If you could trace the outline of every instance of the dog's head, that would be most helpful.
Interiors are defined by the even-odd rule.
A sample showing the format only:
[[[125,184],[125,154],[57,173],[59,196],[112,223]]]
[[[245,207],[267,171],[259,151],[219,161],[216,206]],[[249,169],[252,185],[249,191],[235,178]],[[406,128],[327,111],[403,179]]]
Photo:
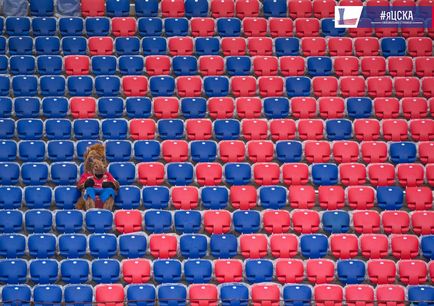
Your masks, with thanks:
[[[84,155],[84,161],[85,159],[84,165],[85,171],[93,174],[96,178],[100,179],[107,171],[107,166],[108,166],[105,154],[105,147],[101,144],[96,144],[89,147],[86,151]]]

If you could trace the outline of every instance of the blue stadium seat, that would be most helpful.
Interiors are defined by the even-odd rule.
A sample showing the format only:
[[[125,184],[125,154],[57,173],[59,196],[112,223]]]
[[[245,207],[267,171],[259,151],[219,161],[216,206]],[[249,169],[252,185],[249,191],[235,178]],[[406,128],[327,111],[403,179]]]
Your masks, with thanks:
[[[27,208],[32,209],[38,209],[42,208],[49,209],[51,205],[52,197],[52,191],[50,187],[46,186],[29,186],[24,188],[24,201]]]
[[[119,59],[119,70],[122,75],[139,75],[143,74],[144,68],[144,62],[142,57],[140,56],[121,56]]]
[[[147,210],[144,215],[145,227],[146,231],[152,233],[163,233],[170,232],[172,228],[172,216],[170,212],[169,211],[161,210]]]
[[[34,287],[33,292],[34,306],[61,306],[62,302],[62,290],[60,286],[58,285],[39,285]]]
[[[156,294],[155,287],[150,284],[130,284],[126,289],[126,296],[129,306],[153,306],[155,302]],[[137,1],[136,6],[137,8]]]
[[[87,17],[85,20],[85,28],[87,36],[91,37],[94,36],[105,36],[109,35],[110,31],[110,19],[105,17]]]
[[[90,306],[92,305],[93,295],[93,289],[90,285],[86,285],[80,284],[82,285],[66,285],[64,288],[64,299],[65,303],[77,305],[75,306]]]
[[[48,140],[62,140],[70,139],[71,135],[72,126],[71,125],[71,121],[68,119],[49,119],[45,121],[45,133]]]
[[[380,209],[387,210],[397,210],[401,209],[403,205],[404,199],[403,189],[398,186],[378,186],[376,196],[377,194],[377,204]]]
[[[6,38],[2,36],[0,36],[0,54],[5,54],[6,52]]]
[[[188,35],[189,23],[187,19],[185,18],[165,18],[164,21],[164,30],[167,37],[178,36],[186,36]]]
[[[14,107],[15,113],[18,118],[35,118],[39,116],[40,110],[40,101],[38,98],[34,97],[19,97],[14,99]]]
[[[75,210],[57,210],[55,216],[56,230],[61,233],[74,233],[81,232],[83,225],[83,215],[81,211]]]
[[[312,180],[315,185],[336,185],[338,182],[338,167],[334,164],[313,164],[311,170]]]
[[[10,17],[6,18],[6,34],[10,36],[28,36],[30,32],[30,28],[31,24],[30,19],[29,17],[19,16],[15,16],[17,17]]]
[[[344,284],[358,284],[362,283],[365,279],[365,263],[360,260],[338,260],[336,268],[338,279]]]
[[[12,305],[21,306],[30,306],[31,296],[31,290],[29,286],[25,285],[5,285],[2,290],[1,297],[3,305],[8,306],[14,306]]]
[[[207,253],[208,245],[207,237],[205,235],[195,234],[186,234],[181,236],[179,242],[181,255],[185,258],[198,258],[205,257]],[[1,235],[0,238],[1,239]]]
[[[63,67],[62,57],[58,56],[46,55],[42,55],[37,57],[37,65],[38,73],[42,75],[60,75],[62,72],[62,65]]]
[[[239,120],[229,119],[230,120],[224,119],[226,120],[216,120],[215,119],[213,128],[216,140],[235,140],[239,139],[240,135],[240,122]]]
[[[65,94],[66,82],[64,77],[63,76],[59,76],[53,75],[55,76],[42,76],[40,79],[40,87],[41,95],[45,97],[56,96],[64,96]]]
[[[309,96],[311,91],[311,80],[307,77],[290,77],[286,78],[286,92],[288,96],[288,97],[303,96]]]
[[[147,118],[150,116],[152,107],[151,105],[151,101],[149,98],[145,97],[128,97],[126,100],[126,104],[125,109],[128,117],[131,118]]]
[[[140,49],[140,42],[138,38],[136,37],[117,37],[115,41],[115,50],[118,56],[127,55],[139,55]]]
[[[321,20],[321,25],[322,35],[325,36],[335,36],[333,37],[340,36],[345,36],[346,32],[346,29],[344,28],[336,28],[335,26],[335,22],[333,18],[325,18]]]
[[[117,243],[116,236],[112,234],[93,234],[88,236],[89,242],[89,247],[90,255],[95,258],[107,258],[115,256],[117,249]]]
[[[276,155],[277,159],[281,162],[300,162],[302,158],[303,152],[303,150],[301,142],[297,141],[278,141],[276,144]]]
[[[155,260],[153,263],[153,276],[155,281],[159,283],[173,283],[177,282],[181,280],[181,261],[173,259],[167,260]]]
[[[106,157],[109,162],[125,162],[130,160],[132,151],[131,150],[131,143],[128,141],[117,140],[115,141],[107,141],[106,144]]]
[[[2,140],[0,143],[0,161],[3,162],[12,161],[16,160],[17,156],[17,144],[15,141],[7,140]]]
[[[282,294],[285,306],[306,306],[311,305],[312,294],[312,290],[308,285],[300,284],[289,284],[284,286]]]
[[[86,228],[89,232],[94,233],[103,233],[110,232],[112,231],[113,223],[113,215],[110,211],[104,210],[90,210],[86,212],[85,218]]]
[[[194,174],[194,169],[192,164],[190,163],[169,163],[166,167],[167,180],[169,184],[174,185],[179,185],[183,186],[191,184],[193,182]]]
[[[319,234],[308,234],[300,237],[300,248],[302,256],[308,258],[321,258],[325,257],[328,251],[328,241],[327,236]]]
[[[175,211],[174,216],[174,223],[176,231],[180,233],[196,233],[200,231],[202,221],[201,219],[201,215],[199,211]]]
[[[18,164],[12,163],[0,163],[0,184],[3,185],[14,185],[18,183],[18,181],[20,174],[20,168]]]
[[[352,138],[352,123],[350,120],[342,119],[333,119],[331,120],[327,120],[326,122],[326,126],[327,138],[330,140],[348,140]]]
[[[119,97],[103,97],[98,99],[98,113],[100,117],[105,118],[121,118],[123,115],[123,99]]]
[[[151,36],[161,36],[163,28],[163,22],[161,18],[139,18],[138,21],[138,31],[142,37]],[[136,5],[137,7],[137,2]]]
[[[70,96],[90,96],[92,95],[93,87],[93,79],[89,76],[71,76],[67,78],[67,85],[68,91]]]
[[[12,110],[12,99],[8,97],[0,97],[0,117],[3,118],[8,118],[11,116]]]
[[[205,118],[206,116],[206,109],[207,111],[206,103],[206,99],[204,98],[184,98],[182,99],[181,100],[181,110],[183,114],[186,119],[195,118]]]
[[[223,76],[211,76],[209,77],[205,77],[203,80],[203,88],[207,97],[220,97],[227,96],[229,92],[229,80],[227,77]]]
[[[259,232],[261,224],[261,220],[260,213],[257,211],[236,211],[232,213],[232,216],[233,220],[232,220],[235,231],[236,231],[243,234],[254,233]]]
[[[95,89],[96,95],[100,97],[109,96],[118,96],[120,91],[120,79],[116,76],[97,76],[95,79]]]
[[[3,34],[5,24],[5,20],[3,16],[0,21],[0,34]]]
[[[142,39],[142,43],[143,55],[147,56],[150,55],[165,55],[167,52],[167,46],[166,39],[162,37],[145,37]]]
[[[75,206],[81,194],[78,189],[74,186],[59,186],[54,189],[54,199],[56,204],[56,208],[59,209],[71,209],[75,208]]]
[[[158,0],[138,0],[136,1],[135,2],[135,13],[137,17],[156,17],[158,14]]]
[[[38,90],[38,81],[37,77],[33,76],[16,76],[12,78],[12,87],[14,94],[15,97],[24,96],[37,96]]]
[[[259,190],[259,197],[262,208],[267,209],[281,209],[285,207],[287,199],[287,193],[285,188],[281,186],[262,186]]]
[[[17,210],[0,210],[0,232],[5,233],[10,233],[19,232],[22,230],[23,222],[23,215],[21,211]]]
[[[268,282],[272,281],[273,275],[273,265],[272,261],[264,259],[258,260],[245,260],[245,275],[246,279],[249,283],[253,283]]]
[[[26,211],[25,216],[25,224],[27,232],[32,233],[46,233],[50,231],[52,227],[53,220],[52,219],[52,215],[51,211],[43,209],[34,209]]]
[[[30,277],[33,282],[37,284],[46,284],[55,283],[58,277],[58,264],[57,260],[49,259],[37,259],[30,262],[29,269],[30,273]]]
[[[197,37],[195,41],[195,51],[197,56],[210,55],[219,55],[220,49],[220,42],[218,38],[212,37]]]
[[[300,54],[300,43],[298,38],[288,37],[290,38],[286,38],[280,37],[282,38],[276,38],[274,42],[275,52],[276,56],[280,57],[281,56],[296,56]]]
[[[380,40],[382,54],[384,57],[393,56],[404,56],[406,53],[406,42],[405,38],[401,37],[387,37]]]
[[[420,247],[422,255],[429,260],[433,260],[434,258],[434,235],[425,235],[427,236],[422,236],[420,243]]]
[[[23,184],[28,185],[42,185],[46,183],[48,179],[48,165],[44,163],[24,163],[21,168],[21,176]]]
[[[224,174],[226,183],[232,185],[248,185],[251,180],[251,172],[252,172],[250,164],[246,163],[227,163],[224,167]]]
[[[155,76],[150,78],[149,85],[150,91],[152,96],[156,97],[159,96],[171,96],[174,94],[175,88],[175,81],[173,77],[169,76]]]
[[[230,56],[226,57],[226,70],[229,76],[235,76],[237,75],[242,76],[249,75],[251,72],[251,60],[249,56]]]
[[[76,144],[76,154],[77,158],[81,161],[84,161],[84,154],[88,147],[98,143],[102,144],[102,142],[94,140],[85,140],[83,141],[78,141]]]
[[[11,56],[9,63],[10,65],[10,73],[16,75],[33,75],[35,71],[35,58],[32,56],[25,56],[21,55],[19,56]]]
[[[106,0],[106,15],[109,17],[122,17],[129,16],[130,8],[130,1],[128,0]]]
[[[162,140],[166,140],[171,139],[175,140],[178,139],[182,139],[184,134],[184,124],[183,120],[177,119],[162,119],[158,121],[157,125],[158,133],[161,139]]]
[[[217,146],[215,142],[213,141],[192,141],[190,144],[191,157],[192,161],[197,162],[212,162],[216,160],[217,152]]]
[[[212,262],[210,260],[198,259],[194,259],[192,260],[185,260],[183,263],[184,273],[184,277],[187,283],[191,284],[196,283],[202,284],[205,283],[209,283],[211,279],[213,270],[212,266]]]
[[[130,185],[134,183],[135,179],[135,175],[136,169],[134,164],[132,163],[111,163],[109,167],[109,171],[118,182],[122,185]]]
[[[396,143],[391,143],[389,147],[389,152],[390,160],[394,163],[413,163],[416,161],[417,157],[417,151],[416,144],[412,142],[394,142]]]
[[[217,27],[217,31],[220,37],[236,37],[241,35],[241,23],[240,19],[236,18],[219,18],[216,23]]]
[[[63,17],[59,19],[59,21],[58,25],[60,33],[63,36],[82,36],[84,27],[83,22],[83,18],[79,17]]]
[[[62,141],[49,141],[47,147],[48,157],[52,162],[71,161],[73,161],[72,160],[74,156],[74,143],[71,141],[64,141],[60,140]]]
[[[222,284],[219,289],[220,291],[220,299],[223,306],[247,306],[249,299],[249,289],[245,284],[241,283],[228,283],[226,284]]]
[[[92,277],[92,281],[98,284],[103,283],[115,283],[119,281],[120,271],[120,264],[118,260],[110,259],[100,259],[92,261],[91,265]]]
[[[54,36],[46,36],[42,37],[36,37],[35,40],[35,50],[37,55],[58,55],[60,50],[60,40],[58,37]]]
[[[0,76],[0,95],[3,96],[7,96],[9,95],[10,87],[10,81],[8,76]]]
[[[196,17],[207,17],[208,15],[208,9],[209,9],[207,0],[186,0],[185,3],[185,15],[187,18]]]
[[[152,186],[150,187],[144,187],[142,191],[142,198],[144,205],[145,209],[164,209],[168,207],[168,205],[170,197],[169,190],[167,187],[163,186]]]
[[[193,56],[176,56],[172,58],[172,66],[173,72],[176,76],[189,75],[196,75],[197,73],[197,61],[195,57]]]
[[[28,249],[30,257],[43,258],[47,258],[55,256],[57,240],[55,236],[51,234],[33,234],[28,236]]]
[[[330,57],[315,56],[311,56],[307,58],[307,72],[312,76],[326,76],[331,75],[332,71],[332,61]]]
[[[88,282],[88,277],[90,273],[89,264],[87,260],[77,259],[65,259],[60,264],[60,272],[62,281],[69,284],[79,284]]]
[[[53,16],[54,14],[54,0],[30,0],[30,14],[33,16]]]
[[[3,74],[8,74],[8,61],[9,61],[7,57],[5,56],[0,56],[0,73]]]
[[[112,56],[93,56],[91,59],[91,65],[93,74],[98,75],[114,75],[116,72],[116,66],[117,64],[116,57]]]
[[[211,235],[210,242],[210,252],[213,257],[218,258],[231,258],[237,255],[238,245],[237,237],[232,234],[226,234],[222,235],[218,234],[213,234],[215,235]]]
[[[32,32],[34,36],[55,36],[56,34],[57,29],[56,18],[52,17],[34,17],[36,18],[32,18]]]
[[[350,225],[350,217],[348,213],[349,212],[341,211],[327,211],[322,214],[322,227],[325,232],[330,233],[344,233],[349,231]]]
[[[265,17],[286,17],[287,13],[287,4],[285,0],[266,0],[262,2],[263,8],[263,12]]]
[[[147,246],[147,241],[145,235],[137,234],[125,234],[119,236],[119,252],[122,257],[127,258],[135,258],[144,257],[146,252]]]
[[[223,209],[227,207],[229,199],[229,192],[227,188],[223,186],[213,186],[211,187],[203,187],[201,190],[200,199],[201,197],[202,204],[205,209]]]
[[[1,234],[0,237],[0,256],[6,258],[14,258],[23,257],[26,249],[26,239],[24,235],[18,234]]]
[[[5,260],[0,260],[0,282],[4,284],[12,284],[23,283],[26,281],[27,269],[27,262],[22,259],[9,259]]]
[[[0,189],[0,209],[17,209],[21,207],[22,199],[23,195],[22,194],[22,190],[20,187],[14,186],[1,186]]]
[[[20,160],[24,162],[40,162],[44,161],[45,157],[45,150],[46,152],[45,143],[42,141],[21,141],[19,144],[18,151]]]
[[[432,303],[428,301],[434,301],[434,287],[432,286],[422,286],[418,285],[420,286],[409,286],[407,290],[408,298],[412,305],[424,306],[428,306]]]
[[[372,101],[370,98],[364,97],[359,97],[357,98],[348,98],[346,101],[346,105],[348,116],[353,119],[365,118],[369,118],[371,116],[372,110]]]
[[[134,143],[134,155],[135,159],[139,162],[148,162],[155,161],[159,160],[160,156],[160,143],[157,141],[137,141],[135,142]]]
[[[64,55],[86,55],[87,49],[87,42],[86,38],[79,36],[70,36],[62,38],[61,43],[62,50]]]
[[[85,256],[86,252],[87,244],[86,236],[81,234],[64,234],[59,236],[59,253],[62,257],[67,258],[79,258]]]
[[[263,107],[265,116],[269,119],[284,118],[288,117],[289,115],[290,108],[289,107],[289,101],[287,98],[281,97],[278,97],[274,98],[265,98],[263,101]]]
[[[186,304],[187,292],[186,287],[181,284],[168,284],[164,285],[158,286],[157,297],[161,306],[185,306]]]
[[[77,182],[78,169],[75,163],[71,163],[63,162],[61,163],[58,162],[51,164],[51,170],[50,168],[51,177],[51,181],[56,185],[72,185]]]
[[[140,190],[138,187],[134,186],[121,186],[118,191],[115,198],[115,206],[121,209],[138,209],[140,205]]]
[[[73,128],[75,137],[76,139],[80,140],[87,139],[85,140],[97,139],[99,138],[100,130],[100,125],[98,120],[86,119],[82,119],[78,120],[74,120],[73,124],[74,124]],[[78,154],[78,150],[77,149],[77,155],[79,156],[83,156]]]

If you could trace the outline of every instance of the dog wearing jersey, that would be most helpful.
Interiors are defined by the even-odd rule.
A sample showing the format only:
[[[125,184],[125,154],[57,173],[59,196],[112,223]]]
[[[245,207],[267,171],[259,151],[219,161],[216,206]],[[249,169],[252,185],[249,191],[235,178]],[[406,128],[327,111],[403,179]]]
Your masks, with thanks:
[[[81,191],[82,195],[77,203],[77,209],[87,210],[93,208],[101,208],[109,210],[113,210],[114,202],[114,198],[119,188],[119,184],[107,170],[108,163],[107,162],[105,152],[105,147],[101,144],[96,144],[89,147],[84,154],[84,171],[77,184],[77,188]]]

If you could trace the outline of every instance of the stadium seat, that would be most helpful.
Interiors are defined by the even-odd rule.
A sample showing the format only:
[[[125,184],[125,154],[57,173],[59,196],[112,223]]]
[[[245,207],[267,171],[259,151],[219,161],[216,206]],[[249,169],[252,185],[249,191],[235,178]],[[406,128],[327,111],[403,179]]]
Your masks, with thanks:
[[[329,283],[333,281],[334,277],[334,262],[329,260],[319,259],[311,259],[306,262],[306,275],[308,280],[312,283],[316,284]]]
[[[89,264],[85,260],[77,259],[69,259],[62,261],[60,265],[60,269],[61,279],[66,282],[71,284],[75,284],[84,283],[88,280],[88,276],[90,272],[89,268]]]
[[[83,216],[81,212],[76,211],[64,210],[60,210],[62,211],[57,211],[55,215],[55,220],[56,230],[61,233],[77,233],[81,231],[83,226]]]
[[[309,234],[301,236],[300,241],[300,247],[301,253],[304,257],[309,258],[321,258],[325,256],[328,250],[328,241],[325,235],[320,235],[312,234]]]
[[[147,243],[146,236],[139,234],[124,234],[119,237],[119,253],[125,258],[136,258],[143,257],[146,251]]]
[[[110,19],[103,17],[89,17],[85,19],[85,27],[86,33],[89,37],[98,36],[105,36],[109,34],[110,30]]]
[[[44,305],[45,304],[49,304],[55,306],[60,306],[62,301],[62,288],[58,285],[36,285],[33,291],[33,298],[35,302],[34,304],[40,306]]]
[[[127,296],[128,302],[132,305],[138,306],[139,305],[148,305],[150,306],[155,299],[156,297],[155,287],[153,285],[147,284],[146,285],[140,284],[132,284],[134,285],[129,285],[127,289]],[[139,301],[141,300],[145,300],[145,302]]]

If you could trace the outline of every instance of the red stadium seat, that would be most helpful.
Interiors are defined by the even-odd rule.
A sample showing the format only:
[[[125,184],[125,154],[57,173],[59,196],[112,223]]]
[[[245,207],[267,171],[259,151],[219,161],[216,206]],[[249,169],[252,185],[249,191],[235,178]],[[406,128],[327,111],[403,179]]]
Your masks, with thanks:
[[[368,18],[364,18],[360,20],[367,26],[363,27],[352,28],[348,29],[348,32],[349,36],[354,38],[357,37],[368,37],[373,36],[373,28],[371,22],[372,21]]]
[[[409,55],[413,57],[424,56],[431,56],[433,55],[432,48],[432,39],[431,39],[427,37],[409,37],[407,41],[407,51]]]
[[[296,259],[280,259],[276,261],[275,268],[276,277],[279,282],[283,284],[290,283],[301,283],[304,278],[304,270],[303,261]]]
[[[413,164],[409,163],[411,164],[399,164],[397,167],[397,178],[400,184],[405,187],[413,187],[422,185],[424,182],[424,167],[420,164]]]
[[[240,141],[220,141],[219,144],[219,155],[221,160],[226,163],[227,162],[237,162],[244,161],[245,157],[245,147],[244,142]]]
[[[243,119],[241,125],[242,133],[243,135],[246,140],[261,140],[266,139],[268,134],[268,129],[267,122],[268,121],[259,119],[260,120],[254,119]]]
[[[322,120],[316,119],[302,119],[298,121],[298,126],[299,138],[302,140],[319,140],[323,139],[324,135],[324,123]]]
[[[434,98],[430,98],[428,101],[429,106],[430,110],[431,116],[434,117]]]
[[[411,136],[414,141],[430,141],[434,140],[434,120],[426,119],[415,119],[411,120],[409,125],[409,129]]]
[[[266,232],[271,234],[280,233],[285,233],[289,231],[290,225],[290,215],[288,211],[280,210],[265,210],[262,215],[263,228]]]
[[[144,96],[147,94],[148,90],[148,79],[144,76],[124,76],[122,79],[122,86],[123,92],[125,96]]]
[[[298,240],[296,235],[292,234],[274,234],[270,236],[270,250],[273,257],[278,258],[290,258],[296,256],[298,249]]]
[[[89,38],[88,39],[88,49],[91,56],[98,55],[112,55],[113,53],[113,39],[110,37],[91,37]]]
[[[256,97],[247,98],[245,97],[241,97],[236,99],[235,104],[236,102],[236,108],[238,117],[242,119],[247,118],[258,118],[261,116],[262,110],[262,102],[260,98]]]
[[[356,119],[354,122],[354,134],[357,140],[362,141],[371,141],[376,140],[380,138],[380,122],[376,119]]]
[[[155,134],[156,128],[155,121],[151,119],[134,119],[130,121],[130,137],[134,140],[146,140],[153,139],[155,138]]]
[[[236,16],[241,19],[247,17],[254,17],[259,15],[260,5],[258,0],[236,0],[235,3],[236,12]]]
[[[375,192],[373,188],[369,186],[350,186],[346,189],[348,202],[350,208],[355,209],[369,209],[373,207],[375,198]]]
[[[280,290],[278,285],[270,283],[271,284],[255,284],[251,286],[251,291],[252,306],[279,306],[280,302]]]
[[[243,266],[241,260],[229,259],[222,260],[214,260],[214,270],[215,278],[218,283],[238,282],[242,282],[243,278]]]
[[[391,95],[392,93],[393,88],[392,83],[392,79],[388,77],[368,77],[366,81],[368,93],[368,95],[375,98],[376,97],[387,97]]]
[[[332,97],[336,96],[338,91],[338,79],[334,77],[314,77],[312,81],[312,85],[313,91],[315,96],[322,97],[327,97],[331,96]],[[335,98],[329,98],[327,99],[337,100],[339,100]],[[320,113],[321,111],[321,104],[320,106]]]
[[[243,185],[241,186],[231,186],[230,191],[230,199],[232,206],[236,209],[246,210],[251,209],[256,207],[257,199],[257,193],[255,187],[251,185]]]
[[[240,236],[239,240],[240,250],[241,255],[245,258],[255,259],[256,258],[261,258],[266,257],[268,252],[267,247],[268,242],[267,240],[267,236],[262,234],[245,234]]]
[[[216,285],[210,284],[193,284],[188,287],[188,293],[190,304],[192,306],[216,306],[218,302],[218,290]]]
[[[276,185],[280,183],[280,169],[278,164],[276,163],[256,163],[253,167],[253,174],[254,180],[257,185]]]
[[[433,197],[432,192],[430,187],[423,186],[421,187],[407,187],[406,190],[405,196],[407,205],[409,209],[414,210],[427,210],[432,209]]]
[[[334,12],[336,4],[337,3],[333,0],[314,0],[313,3],[313,9],[314,17],[319,19],[326,18],[334,17]]]
[[[212,124],[211,120],[207,119],[189,119],[187,120],[186,121],[186,131],[187,135],[190,140],[206,140],[211,138],[212,136]]]
[[[377,305],[380,306],[404,306],[405,304],[405,291],[404,287],[397,285],[381,285],[383,286],[378,286],[376,289]]]
[[[331,252],[333,256],[339,259],[348,259],[356,257],[358,254],[358,239],[356,235],[346,234],[335,234],[330,236],[330,246]]]
[[[309,37],[315,35],[312,33],[306,33],[306,35],[302,37],[301,44],[301,49],[305,57],[310,56],[324,56],[326,53],[326,42],[325,38],[319,37]],[[311,20],[312,19],[307,19],[307,20]],[[303,27],[303,25],[300,26]],[[296,23],[297,25],[297,20]]]
[[[204,37],[213,36],[215,33],[215,22],[213,18],[191,18],[190,23],[191,33],[193,37]]]
[[[235,5],[233,0],[212,0],[210,5],[211,15],[213,18],[228,17],[233,17],[235,12]]]
[[[283,37],[292,37],[293,35],[293,23],[292,19],[288,18],[270,18],[268,19],[269,29],[272,38]]]
[[[413,235],[395,235],[391,237],[391,246],[392,254],[395,258],[400,259],[412,259],[418,256],[419,250],[419,241],[417,236]]]
[[[95,98],[89,97],[72,97],[70,100],[70,110],[71,114],[74,119],[83,118],[92,118],[96,116],[96,102]]]
[[[426,99],[421,97],[415,97],[413,98],[405,98],[401,99],[402,111],[403,114],[406,119],[415,119],[424,118],[427,116],[428,110],[428,104]]]
[[[327,141],[309,141],[305,142],[304,147],[305,159],[310,163],[315,163],[328,162],[330,159],[331,151],[330,147],[330,143]]]
[[[199,57],[199,69],[200,73],[204,76],[215,75],[222,75],[225,71],[224,63],[224,59],[222,57],[218,56],[203,56]]]
[[[307,234],[314,233],[318,232],[320,223],[320,217],[317,211],[310,210],[294,210],[292,214],[293,230],[297,233]]]
[[[339,76],[355,76],[359,74],[359,60],[357,57],[351,56],[338,56],[334,58],[333,65],[334,70],[336,75]]]
[[[395,181],[395,170],[393,165],[392,164],[384,163],[374,163],[368,165],[368,175],[371,185],[376,186],[386,186],[393,185]]]
[[[322,284],[314,287],[314,297],[317,306],[340,306],[342,305],[343,297],[343,290],[341,286],[332,284]]]
[[[147,56],[145,59],[145,64],[146,72],[149,76],[160,75],[169,75],[171,70],[170,56],[155,55],[153,56]]]
[[[164,165],[160,163],[154,163],[150,162],[152,163],[142,163],[138,164],[138,181],[143,185],[151,186],[154,185],[159,185],[163,183],[164,181],[165,172]]]
[[[270,76],[277,75],[278,71],[278,58],[273,56],[258,56],[253,58],[253,69],[256,76]]]
[[[349,56],[353,55],[353,47],[351,38],[345,37],[329,37],[328,42],[328,47],[330,56]]]
[[[202,80],[200,76],[181,76],[176,79],[176,84],[178,96],[183,97],[194,97],[201,96],[202,90]]]
[[[348,186],[349,185],[362,185],[366,183],[366,168],[364,164],[358,163],[344,163],[339,165],[339,174],[340,182],[344,185]]]
[[[136,284],[140,284],[148,282],[150,278],[151,272],[151,265],[149,260],[140,258],[134,259],[127,259],[122,261],[122,273],[124,281],[129,284],[132,283]]]
[[[389,234],[404,234],[408,232],[410,227],[410,218],[408,213],[403,211],[384,211],[381,216],[382,221],[382,225],[384,233]]]
[[[320,116],[323,118],[328,119],[341,118],[344,116],[345,108],[345,103],[343,99],[338,97],[322,97],[318,99],[319,105]],[[319,88],[320,87],[325,84],[319,84]],[[317,78],[315,78],[313,83],[314,83]],[[337,89],[337,83],[336,85],[336,91]]]
[[[283,164],[282,167],[282,174],[284,183],[289,186],[294,185],[303,185],[308,183],[309,177],[309,170],[307,164],[301,163],[289,163],[287,164]]]
[[[411,218],[412,226],[414,233],[418,235],[430,235],[434,234],[434,212],[432,211],[416,211],[411,214]]]
[[[426,173],[426,179],[429,185],[434,186],[434,164],[428,164],[425,169]]]
[[[157,97],[153,99],[153,108],[154,114],[158,119],[162,119],[177,118],[179,114],[179,101],[177,98],[171,97]]]
[[[183,0],[163,0],[160,2],[160,6],[162,17],[183,17],[185,13],[185,9],[184,2]]]
[[[132,17],[116,17],[111,19],[111,28],[113,36],[117,37],[118,36],[133,36],[136,34],[137,28],[136,19]]]
[[[343,208],[345,204],[345,193],[343,187],[339,186],[320,186],[318,189],[318,196],[320,207],[327,210],[334,210]]]
[[[168,46],[170,55],[174,56],[183,55],[192,55],[194,50],[194,46],[193,39],[190,37],[172,37],[168,39]]]
[[[333,282],[334,278],[335,270],[334,262],[330,260],[324,259],[309,259],[306,263],[306,273],[308,281],[314,284],[320,284],[329,283]]]
[[[403,97],[415,97],[419,95],[420,91],[420,83],[418,78],[414,77],[396,77],[394,79],[395,95],[400,98]]]
[[[161,234],[152,234],[149,239],[149,246],[151,255],[155,258],[161,258],[163,259],[176,257],[177,253],[177,243],[178,245],[177,237],[173,235]]]
[[[270,162],[273,160],[274,154],[274,146],[273,142],[269,141],[249,141],[247,144],[247,151],[249,159],[253,162]]]
[[[81,3],[81,15],[84,17],[89,17],[104,16],[105,14],[105,1],[103,0],[82,0]]]
[[[386,72],[386,61],[384,57],[378,56],[365,56],[367,57],[362,57],[360,61],[360,65],[362,74],[366,77],[375,76],[384,76]]]
[[[297,18],[294,23],[295,27],[295,32],[297,37],[308,37],[319,36],[320,27],[319,20],[315,18]]]
[[[337,142],[333,142],[332,147],[333,156],[334,160],[338,163],[347,163],[354,162],[358,161],[359,157],[359,145],[357,142],[353,141],[335,141]]]
[[[88,56],[80,56],[74,55],[72,56],[65,56],[64,58],[65,72],[67,75],[85,75],[89,74],[89,66],[90,62]]]
[[[371,233],[376,233],[380,231],[380,216],[378,212],[371,210],[360,210],[358,211],[354,211],[353,214],[353,224],[355,232],[358,233],[366,234]]]
[[[396,269],[395,262],[391,260],[383,259],[376,259],[368,261],[367,266],[367,272],[370,282],[374,284],[391,284],[395,282],[396,276]]]
[[[248,38],[247,39],[247,46],[249,51],[249,55],[252,56],[269,56],[273,55],[273,42],[271,38],[269,37],[250,37]]]
[[[316,100],[312,97],[295,97],[291,99],[291,108],[292,114],[295,118],[300,119],[302,119],[315,118],[317,111]]]
[[[293,208],[304,208],[302,209],[312,208],[315,204],[315,191],[313,187],[308,185],[305,186],[301,185],[295,185],[289,187],[289,198],[290,206]]]
[[[402,56],[398,57],[389,57],[387,61],[388,70],[390,75],[394,77],[397,76],[412,76],[413,74],[413,61],[411,57],[407,57]]]
[[[208,99],[208,108],[209,114],[212,119],[224,119],[233,117],[234,109],[234,102],[232,98],[228,97],[219,97],[217,98],[216,97]]]
[[[298,56],[284,56],[279,58],[280,67],[280,71],[283,76],[299,76],[304,75],[305,69],[305,61],[304,57]]]
[[[236,97],[238,97],[243,96],[241,97],[255,96],[256,94],[256,79],[252,76],[236,76],[231,78],[231,88],[232,94]]]
[[[397,98],[375,98],[374,101],[374,109],[376,117],[380,119],[388,119],[397,118],[399,115],[399,102]]]
[[[166,162],[183,162],[188,160],[188,144],[186,141],[180,140],[166,140],[162,142],[161,146],[163,158]]]
[[[300,18],[307,18],[312,16],[313,10],[312,5],[312,1],[308,0],[289,0],[288,3],[289,16],[293,19]]]
[[[122,306],[124,302],[125,295],[124,293],[124,289],[122,284],[100,284],[95,287],[95,301],[97,306]]]
[[[425,262],[421,260],[402,260],[398,262],[398,271],[400,280],[403,284],[408,285],[413,285],[424,284],[427,279],[427,266]]]
[[[246,37],[255,37],[266,36],[268,24],[267,23],[267,19],[263,18],[249,17],[247,17],[242,20],[242,24],[243,32]],[[253,2],[251,1],[249,0],[249,2]]]
[[[221,234],[229,232],[231,228],[231,213],[227,211],[223,210],[208,210],[204,212],[203,219],[204,229],[207,233],[212,234]]]
[[[403,119],[386,119],[382,121],[382,130],[383,138],[388,141],[399,141],[406,140],[408,137],[408,130],[407,121]]]
[[[385,258],[388,254],[389,242],[386,235],[378,234],[365,234],[360,237],[360,247],[361,253],[365,258],[372,259]]]
[[[238,56],[245,55],[246,53],[246,46],[247,46],[245,38],[239,37],[225,37],[221,39],[221,48],[224,56]]]
[[[433,57],[419,57],[415,58],[415,72],[418,77],[423,77],[434,76],[434,67],[433,63],[434,59]]]
[[[379,42],[377,38],[371,37],[357,37],[359,38],[355,38],[354,43],[355,52],[356,56],[360,57],[361,56],[375,56],[379,55]]]
[[[340,91],[342,96],[345,97],[357,97],[364,96],[365,94],[365,81],[363,77],[359,76],[345,76],[340,78]]]
[[[116,229],[119,233],[128,233],[142,231],[142,222],[143,218],[141,212],[138,210],[120,210],[115,213],[114,220],[115,225]]]
[[[182,186],[177,187],[173,187],[171,190],[171,197],[173,206],[177,209],[187,210],[194,209],[198,208],[199,197],[198,188],[191,186]]]
[[[264,77],[259,77],[258,83],[259,91],[260,96],[265,97],[271,97],[282,96],[284,91],[284,79],[278,76],[262,76]]]
[[[198,184],[200,185],[204,185],[208,186],[213,185],[217,185],[221,183],[222,179],[222,166],[218,163],[198,163],[196,166],[196,179]]]
[[[358,284],[356,285],[346,285],[344,290],[345,290],[346,305],[350,306],[374,306],[374,299],[375,301],[374,293],[374,289],[370,285]]]
[[[430,261],[429,265],[428,263],[429,274],[431,279],[433,279],[434,277],[434,265],[432,261]]]

